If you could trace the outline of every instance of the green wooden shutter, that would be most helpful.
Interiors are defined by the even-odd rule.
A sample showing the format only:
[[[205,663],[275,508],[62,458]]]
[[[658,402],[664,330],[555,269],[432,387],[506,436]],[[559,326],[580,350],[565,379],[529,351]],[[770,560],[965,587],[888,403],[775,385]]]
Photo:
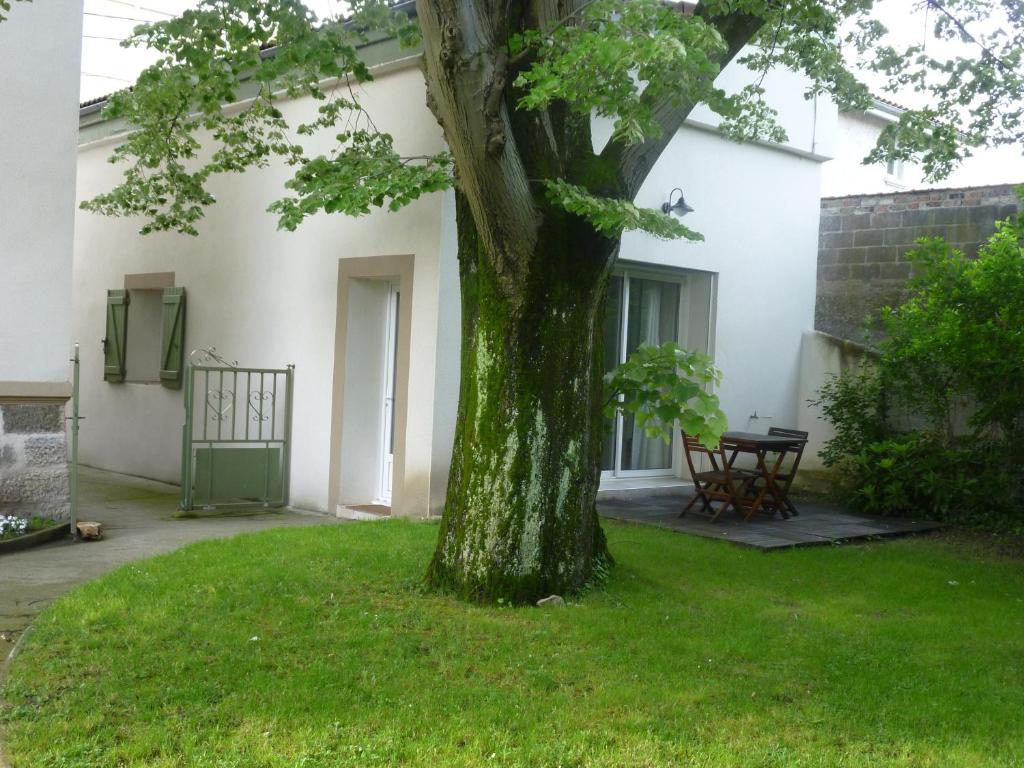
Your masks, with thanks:
[[[106,304],[106,336],[103,340],[104,356],[104,380],[110,382],[123,382],[125,377],[127,315],[129,296],[127,290],[108,290]]]
[[[185,291],[182,287],[164,288],[162,300],[161,364],[160,377],[161,384],[170,388],[181,388],[184,357]]]

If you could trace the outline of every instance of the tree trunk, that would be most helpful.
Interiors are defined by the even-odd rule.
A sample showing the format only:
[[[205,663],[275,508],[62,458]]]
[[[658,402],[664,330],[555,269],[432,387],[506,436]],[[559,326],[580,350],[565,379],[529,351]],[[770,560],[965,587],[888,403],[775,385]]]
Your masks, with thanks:
[[[509,62],[507,40],[512,28],[549,26],[581,6],[583,0],[495,3],[460,0],[420,0],[417,6],[424,42],[424,65],[429,104],[444,131],[458,171],[457,220],[463,317],[460,404],[446,504],[436,551],[428,573],[429,583],[473,600],[526,602],[551,594],[568,594],[583,588],[597,563],[609,558],[595,509],[603,434],[602,328],[608,279],[619,241],[598,235],[588,223],[548,203],[540,180],[561,177],[599,188],[615,185],[614,164],[600,162],[593,153],[589,116],[556,104],[541,112],[517,111],[511,87],[518,70]]]
[[[437,548],[427,577],[431,584],[470,599],[527,602],[546,595],[574,593],[586,584],[596,563],[609,558],[595,509],[603,435],[602,328],[608,279],[617,242],[597,235],[582,221],[536,202],[545,215],[527,281],[510,297],[477,231],[467,199],[459,192],[457,209],[462,300],[462,360],[460,404],[447,498]]]

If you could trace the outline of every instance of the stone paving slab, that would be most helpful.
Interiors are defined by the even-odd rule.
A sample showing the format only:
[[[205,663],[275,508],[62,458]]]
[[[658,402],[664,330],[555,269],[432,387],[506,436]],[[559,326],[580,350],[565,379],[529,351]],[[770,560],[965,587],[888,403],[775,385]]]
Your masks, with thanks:
[[[708,516],[695,512],[697,505],[683,518],[678,514],[692,500],[692,492],[682,491],[674,494],[653,496],[639,494],[629,499],[598,500],[598,513],[605,518],[648,525],[765,550],[773,550],[908,535],[942,528],[943,524],[934,521],[885,518],[853,513],[808,502],[798,502],[799,515],[788,519],[759,515],[747,523],[733,510],[726,512],[714,523]]]

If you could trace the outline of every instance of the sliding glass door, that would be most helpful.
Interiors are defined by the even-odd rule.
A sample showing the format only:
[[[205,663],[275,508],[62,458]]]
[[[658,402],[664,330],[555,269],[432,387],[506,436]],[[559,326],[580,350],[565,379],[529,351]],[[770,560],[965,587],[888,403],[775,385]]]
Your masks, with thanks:
[[[709,311],[712,279],[710,275],[697,274],[692,278],[685,274],[667,276],[627,269],[611,278],[604,330],[604,357],[606,370],[611,370],[642,344],[659,345],[669,341],[680,342],[685,346],[707,349]],[[602,469],[607,477],[671,475],[673,469],[674,445],[665,443],[661,438],[649,438],[634,422],[632,416],[619,415],[609,423],[603,449]],[[703,311],[705,319],[695,333],[689,332],[695,309],[698,320]],[[689,307],[695,298],[697,307]]]

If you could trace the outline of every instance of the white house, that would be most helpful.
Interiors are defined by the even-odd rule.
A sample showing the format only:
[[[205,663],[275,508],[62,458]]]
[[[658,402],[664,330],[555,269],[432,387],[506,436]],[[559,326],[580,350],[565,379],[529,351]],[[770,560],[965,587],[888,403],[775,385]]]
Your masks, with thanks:
[[[78,100],[82,19],[82,0],[16,4],[0,27],[0,279],[0,514],[63,516],[68,507],[68,470],[63,406],[71,395],[69,357],[71,350],[71,287],[77,135],[76,104]]]
[[[383,502],[397,515],[439,514],[444,499],[458,395],[460,327],[453,195],[435,193],[395,213],[377,212],[359,219],[319,214],[294,233],[279,232],[266,206],[281,194],[290,169],[278,165],[213,180],[215,199],[195,238],[170,234],[139,236],[140,221],[108,219],[79,211],[75,237],[73,325],[84,346],[82,457],[86,464],[174,482],[181,477],[183,390],[161,385],[162,355],[212,346],[239,365],[275,368],[295,364],[289,485],[291,505],[321,511]],[[658,208],[678,186],[695,209],[686,223],[706,236],[704,243],[662,242],[637,233],[625,236],[609,311],[608,356],[620,359],[641,341],[661,342],[672,338],[712,353],[725,374],[719,393],[733,428],[763,431],[771,424],[786,426],[797,422],[801,334],[813,328],[821,163],[832,155],[836,116],[834,105],[804,100],[802,78],[779,71],[765,80],[790,139],[784,145],[734,144],[718,135],[714,115],[699,109],[679,132],[639,194],[638,203]],[[428,154],[442,148],[441,131],[424,105],[424,83],[415,57],[401,59],[381,48],[375,81],[364,86],[363,104],[406,154]],[[684,473],[679,441],[666,450],[620,422],[607,445],[605,488],[678,484]],[[116,185],[120,170],[107,163],[119,129],[103,120],[97,103],[81,110],[78,199],[87,199]],[[106,317],[127,298],[123,381],[104,381]],[[242,396],[215,386],[215,401],[200,403],[208,429],[231,398],[280,400],[278,395],[246,383]],[[174,322],[161,302],[175,293],[187,296],[183,338],[162,349]],[[290,121],[311,117],[317,105],[310,100],[295,100],[281,106]],[[743,73],[730,69],[720,79],[740,83]],[[607,136],[607,127],[597,126],[598,142]]]
[[[838,114],[834,157],[822,166],[822,198],[867,194],[888,194],[909,190],[967,187],[1019,182],[1024,176],[1024,159],[1019,146],[1008,146],[992,149],[979,149],[952,172],[949,177],[938,181],[926,181],[921,167],[912,162],[896,161],[866,165],[862,162],[875,146],[884,128],[898,121],[907,108],[876,97],[870,110],[864,111],[845,111]]]

